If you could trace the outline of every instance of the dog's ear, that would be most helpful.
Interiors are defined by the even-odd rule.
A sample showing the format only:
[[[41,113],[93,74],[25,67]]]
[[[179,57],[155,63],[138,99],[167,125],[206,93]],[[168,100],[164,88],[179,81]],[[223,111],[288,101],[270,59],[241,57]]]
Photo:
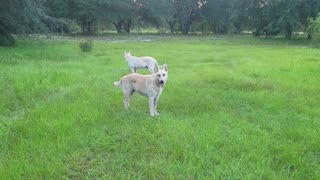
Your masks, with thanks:
[[[157,65],[156,68],[157,66],[157,71],[164,69],[163,68],[163,66]]]
[[[164,70],[168,72],[168,65],[166,64],[163,65]]]

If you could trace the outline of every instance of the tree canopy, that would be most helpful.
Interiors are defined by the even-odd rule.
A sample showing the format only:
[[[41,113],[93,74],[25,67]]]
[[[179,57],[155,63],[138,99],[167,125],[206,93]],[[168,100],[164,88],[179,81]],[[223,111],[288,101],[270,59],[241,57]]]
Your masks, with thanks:
[[[9,1],[1,0],[0,13],[0,45],[14,45],[15,42],[11,34],[18,34],[35,33],[42,32],[46,31],[48,25],[53,23],[53,18],[46,15],[42,0],[11,0]]]
[[[72,31],[71,25],[77,26],[81,33],[86,34],[93,34],[97,32],[96,25],[102,22],[110,25],[109,28],[113,27],[119,33],[130,33],[133,27],[154,27],[158,29],[166,29],[171,33],[179,33],[186,34],[195,31],[218,33],[238,33],[244,31],[251,31],[254,35],[259,36],[263,35],[268,38],[274,35],[283,34],[286,38],[290,39],[295,31],[303,31],[308,33],[307,29],[310,24],[308,19],[312,18],[315,19],[320,10],[320,0],[120,0],[15,0],[10,1],[0,0],[1,4],[0,9],[0,45],[13,45],[14,41],[13,34],[19,35],[24,34],[49,32]]]

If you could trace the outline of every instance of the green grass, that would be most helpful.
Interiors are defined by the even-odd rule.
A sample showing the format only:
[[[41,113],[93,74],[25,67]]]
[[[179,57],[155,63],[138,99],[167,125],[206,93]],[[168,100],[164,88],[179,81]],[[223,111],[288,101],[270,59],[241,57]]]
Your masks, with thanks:
[[[150,42],[142,42],[131,40],[140,37],[133,36],[129,42],[113,42],[106,40],[96,41],[91,53],[80,53],[79,40],[21,40],[16,48],[0,48],[0,179],[52,179],[71,178],[75,179],[94,178],[127,178],[131,177],[171,179],[204,179],[320,179],[320,50],[309,47],[304,41],[275,39],[256,39],[248,37],[228,36],[214,37],[156,37]],[[167,63],[169,67],[169,79],[159,101],[158,110],[160,116],[150,117],[148,113],[148,100],[138,94],[132,97],[129,111],[124,111],[122,103],[122,90],[113,87],[113,83],[130,72],[123,56],[123,50],[131,50],[132,54],[137,56],[150,55],[158,59],[159,64]],[[146,69],[140,73],[149,73]]]

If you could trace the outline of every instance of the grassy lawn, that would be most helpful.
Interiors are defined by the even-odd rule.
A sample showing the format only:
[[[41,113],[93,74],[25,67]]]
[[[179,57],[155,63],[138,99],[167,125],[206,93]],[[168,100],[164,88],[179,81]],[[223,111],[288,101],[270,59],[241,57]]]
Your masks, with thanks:
[[[16,48],[0,48],[0,175],[1,179],[38,179],[47,178],[51,179],[72,178],[76,179],[91,178],[136,178],[219,179],[224,178],[237,179],[320,179],[320,50],[312,48],[297,40],[288,41],[279,39],[257,39],[246,37],[167,37],[142,41],[129,40],[113,41],[107,39],[95,41],[95,46],[90,53],[80,53],[79,40],[21,40]],[[123,109],[121,89],[113,87],[113,83],[130,72],[123,56],[123,50],[131,50],[132,54],[138,56],[149,55],[155,57],[159,64],[167,63],[169,67],[169,79],[160,98],[158,108],[160,116],[150,117],[148,111],[148,101],[146,97],[135,95],[131,99],[129,112]],[[147,75],[147,70],[138,71]]]

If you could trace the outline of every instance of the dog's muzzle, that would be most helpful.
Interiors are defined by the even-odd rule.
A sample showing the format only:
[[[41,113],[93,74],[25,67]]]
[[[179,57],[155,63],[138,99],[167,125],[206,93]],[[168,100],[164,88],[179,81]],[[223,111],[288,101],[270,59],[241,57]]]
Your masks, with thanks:
[[[164,85],[164,81],[162,79],[160,82],[159,80],[160,87],[162,87],[162,89]]]

